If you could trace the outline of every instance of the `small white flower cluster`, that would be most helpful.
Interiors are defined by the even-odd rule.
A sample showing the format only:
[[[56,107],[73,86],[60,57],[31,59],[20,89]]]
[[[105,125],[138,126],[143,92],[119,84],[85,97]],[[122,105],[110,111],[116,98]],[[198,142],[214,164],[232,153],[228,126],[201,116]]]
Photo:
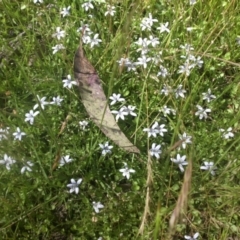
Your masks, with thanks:
[[[82,32],[82,38],[84,43],[90,45],[90,48],[93,48],[94,46],[98,46],[101,41],[103,40],[99,39],[99,35],[98,33],[93,35],[93,37],[91,36],[93,33],[90,29],[88,24],[83,24],[82,22],[82,26],[76,31],[78,32]],[[116,12],[115,7],[111,5],[106,5],[107,11],[103,14],[106,16],[114,16]],[[91,0],[88,1],[82,4],[82,8],[87,12],[92,9],[94,9],[93,1]],[[100,1],[95,1],[95,3],[100,2],[98,3],[105,2],[106,1],[102,1],[98,0]],[[91,15],[88,16],[91,17]]]
[[[133,62],[128,59],[130,58],[121,58],[118,62],[120,66],[126,66],[129,72],[131,70],[135,71],[136,70],[136,66],[143,66],[144,69],[146,69],[148,64],[151,60],[156,63],[160,61],[158,56],[156,55],[158,54],[153,54],[156,56],[153,58],[147,56],[148,50],[149,52],[149,48],[150,44],[154,49],[157,45],[159,45],[160,42],[158,38],[150,34],[149,38],[142,38],[140,37],[135,43],[138,47],[137,52],[141,52],[141,56],[137,59],[137,62]],[[142,31],[146,30],[151,31],[151,29],[154,23],[159,21],[158,20],[153,18],[151,13],[149,13],[148,17],[144,17],[141,22],[140,26]],[[164,24],[160,24],[162,25],[156,29],[160,30],[160,33],[165,32],[169,32],[171,31],[167,28],[168,24],[168,23]],[[160,66],[160,71],[157,76],[163,75],[161,76],[166,77],[168,74],[167,69],[162,66]]]
[[[174,93],[175,97],[177,98],[182,97],[180,98],[185,98],[185,95],[186,91],[181,84],[179,85],[178,86],[176,89],[172,89],[169,85],[164,84],[162,90],[161,89],[160,94],[165,94],[163,95],[167,96],[172,93]]]
[[[200,120],[203,119],[207,119],[208,117],[208,113],[212,112],[210,108],[204,108],[199,105],[196,106],[198,110],[195,114],[197,117],[198,115]],[[203,101],[204,100],[208,103],[212,101],[212,100],[216,98],[216,96],[211,93],[211,89],[208,89],[207,93],[202,93],[203,97]]]
[[[64,38],[66,34],[65,30],[61,30],[61,29],[62,28],[58,27],[57,26],[56,31],[52,36],[58,39],[59,40],[62,38]],[[55,54],[60,50],[65,49],[65,48],[61,42],[60,44],[58,44],[53,47],[52,46],[53,52],[53,54]]]
[[[52,36],[60,40],[66,36],[66,31],[61,29],[61,27],[56,27],[56,31]],[[83,42],[87,41],[91,45],[91,49],[94,45],[99,45],[97,44],[102,41],[99,39],[98,38],[98,34],[96,34],[92,40],[89,35],[87,39]],[[71,6],[67,6],[69,7],[63,7],[60,12],[60,15],[64,18],[71,15],[70,14]],[[52,46],[53,52],[53,54],[55,54],[60,50],[66,49],[62,43],[58,43],[60,44],[56,44],[53,48]],[[82,7],[87,11],[94,8],[91,0],[87,2],[82,4]],[[108,6],[108,10],[106,13],[107,16],[108,14],[113,16],[114,12],[115,14],[114,7]],[[34,0],[34,3],[43,3],[43,0]],[[87,30],[86,31],[87,33]]]
[[[69,192],[72,193],[78,194],[79,192],[79,186],[82,182],[83,181],[82,178],[80,178],[77,180],[76,180],[72,178],[73,179],[71,179],[69,184],[67,184],[67,187],[70,188]],[[93,208],[95,212],[95,213],[99,213],[100,211],[100,209],[104,208],[104,206],[101,202],[97,202],[93,201],[92,204]]]
[[[37,111],[34,111],[39,108],[39,106],[44,110],[46,105],[50,104],[60,106],[62,101],[64,100],[59,97],[60,96],[54,97],[53,96],[53,100],[51,102],[47,102],[45,97],[40,98],[37,94],[37,97],[38,103],[33,106],[33,110],[30,110],[30,112],[25,114],[25,122],[29,122],[32,126],[33,125],[35,117],[41,112]],[[10,170],[11,165],[15,163],[17,161],[15,160],[14,160],[6,154],[4,154],[4,157],[1,161],[0,159],[0,164],[5,165],[8,170]],[[18,140],[21,141],[23,137],[27,135],[25,132],[21,131],[21,130],[18,126],[15,133],[11,134],[14,136],[14,140]],[[23,172],[28,171],[31,172],[32,171],[31,166],[32,168],[33,164],[31,161],[27,161],[25,166],[21,168],[21,173],[25,173]],[[9,135],[9,128],[3,129],[1,127],[0,132],[0,140],[5,139],[7,139],[7,135]]]
[[[34,105],[33,110],[30,110],[28,114],[27,112],[25,115],[25,122],[29,122],[32,126],[33,125],[35,117],[40,113],[39,111],[35,111],[40,105],[42,109],[45,109],[45,105],[51,104],[60,106],[63,99],[62,99],[58,96],[53,98],[52,102],[46,102],[46,97],[40,98],[37,94],[38,103]],[[26,133],[22,131],[21,130],[18,126],[15,133],[11,134],[14,136],[14,140],[17,140],[21,141],[23,136],[26,136]],[[0,132],[0,141],[4,139],[7,139],[7,137],[9,134],[9,128],[3,129],[1,127]],[[8,159],[6,155],[5,157],[7,159]]]
[[[140,26],[142,31],[146,30],[151,31],[152,27],[154,22],[158,22],[158,21],[157,19],[153,19],[152,16],[152,15],[153,14],[149,13],[148,17],[144,17],[141,22]]]
[[[157,137],[157,133],[158,134],[163,137],[167,130],[165,127],[165,124],[158,125],[160,124],[157,122],[156,122],[149,128],[144,128],[143,131],[148,133],[148,137],[154,136],[152,137],[156,138]],[[184,170],[183,166],[187,165],[188,163],[186,160],[186,155],[181,156],[178,153],[176,158],[171,158],[171,161],[178,165],[179,168],[182,173]],[[162,152],[160,144],[152,143],[151,149],[149,151],[150,155],[159,159]],[[192,137],[187,135],[185,132],[181,135],[179,133],[179,138],[181,142],[181,147],[184,149],[186,149],[186,145],[192,143],[191,139]]]
[[[160,124],[157,122],[155,122],[152,126],[151,128],[144,128],[143,130],[144,132],[148,132],[148,137],[154,136],[152,137],[156,138],[158,133],[160,136],[164,136],[164,133],[168,131],[167,130],[165,127],[165,124],[158,125]],[[186,155],[180,156],[180,154],[177,154],[177,158],[171,158],[171,161],[178,165],[178,166],[182,173],[184,170],[183,166],[187,165],[188,164],[186,160]],[[150,155],[156,157],[158,160],[160,157],[160,155],[162,152],[160,143],[158,146],[156,143],[153,143],[150,150],[149,151]],[[182,148],[185,149],[187,144],[191,144],[191,136],[189,136],[184,132],[181,136],[179,133],[179,136],[181,143]]]
[[[226,130],[222,129],[222,128],[218,130],[221,132],[222,132],[222,137],[225,139],[233,138],[234,137],[234,133],[231,131],[233,130],[232,127],[230,127]]]
[[[167,129],[165,128],[165,124],[158,125],[160,124],[157,122],[155,122],[152,126],[151,128],[144,128],[143,131],[148,133],[148,137],[154,136],[152,137],[156,138],[157,137],[157,133],[158,134],[163,137],[165,132],[167,132]]]
[[[162,90],[161,88],[160,94],[165,94],[163,95],[167,96],[173,92],[176,98],[182,97],[180,98],[185,98],[186,89],[185,91],[180,83],[176,89],[172,89],[169,85],[165,84],[164,83]],[[200,120],[209,118],[208,117],[208,113],[210,113],[212,109],[206,108],[201,107],[203,106],[197,105],[197,110],[195,114],[195,115],[199,117]],[[216,96],[211,93],[211,89],[207,89],[209,90],[205,93],[202,93],[203,99],[204,100],[208,103],[212,101],[212,100],[216,98]],[[169,109],[165,106],[165,110],[163,107],[162,111],[165,115],[168,114],[170,114],[171,111],[173,115],[175,112],[172,108],[171,110]]]
[[[78,194],[79,192],[79,186],[82,182],[83,180],[84,179],[80,178],[77,180],[76,180],[72,178],[69,184],[67,184],[67,187],[70,189],[69,192],[72,193]],[[66,155],[66,156],[61,157],[59,165],[59,167],[61,167],[66,164],[72,162],[72,158],[71,160],[70,155]],[[96,213],[99,213],[99,209],[100,209],[104,208],[104,204],[103,206],[100,202],[92,202],[93,208]],[[109,147],[111,147],[110,145]]]
[[[185,51],[185,55],[181,55],[181,58],[185,59],[185,61],[183,65],[179,66],[178,74],[179,73],[181,73],[187,75],[185,76],[189,76],[191,72],[192,69],[197,66],[200,68],[202,67],[203,63],[202,59],[198,56],[199,57],[195,57],[192,53],[192,52],[194,49],[191,45],[187,44],[183,45],[182,45],[179,47]]]
[[[72,193],[78,194],[79,192],[79,186],[82,182],[83,180],[84,179],[80,178],[77,180],[76,180],[72,178],[69,184],[67,184],[67,187],[70,189],[69,192]],[[67,155],[62,157],[61,158],[59,163],[59,167],[63,167],[62,166],[69,163],[73,161],[70,157],[70,155]],[[99,209],[105,208],[104,207],[100,202],[94,202],[92,203],[94,211],[97,213],[99,213]],[[107,148],[111,149],[112,147],[113,146],[109,146],[107,142],[106,144],[102,145],[103,146],[105,147],[105,154],[109,152],[107,149]]]
[[[147,38],[142,38],[140,37],[135,43],[137,46],[137,52],[140,52],[141,55],[138,58],[136,62],[132,62],[129,58],[121,58],[118,62],[121,68],[123,66],[127,67],[127,71],[132,71],[130,70],[136,71],[136,66],[142,66],[145,70],[147,67],[149,62],[151,61],[157,64],[162,61],[160,56],[163,52],[156,53],[155,48],[154,51],[154,57],[147,56],[148,52],[149,52],[150,46],[154,48],[158,46],[160,43],[159,38],[155,36],[151,35]],[[146,31],[151,31],[154,24],[158,22],[158,20],[153,18],[151,13],[149,13],[148,16],[143,18],[140,24],[141,30],[143,31],[148,30]],[[161,23],[159,28],[158,26],[157,29],[160,33],[164,33],[165,32],[169,33],[170,31],[168,27],[169,23],[167,22],[165,23]],[[157,75],[157,76],[161,76],[164,78],[169,75],[169,74],[166,68],[161,65],[160,66],[160,70]]]
[[[134,111],[136,107],[131,105],[127,105],[129,106],[123,106],[118,110],[113,110],[110,112],[114,114],[115,116],[116,114],[116,121],[120,120],[119,119],[120,117],[123,121],[125,118],[125,116],[130,115],[136,117],[137,115]],[[119,102],[123,102],[126,100],[123,98],[121,98],[121,94],[117,94],[113,93],[113,95],[108,98],[111,100],[112,100],[110,104],[111,105],[113,105]]]
[[[102,43],[102,40],[98,38],[99,36],[99,34],[94,34],[94,35],[92,38],[93,33],[89,27],[89,25],[87,24],[82,23],[81,27],[77,29],[77,32],[81,32],[82,34],[82,39],[83,43],[88,44],[89,44],[91,49],[92,48],[95,46],[98,46],[101,41]]]
[[[124,168],[123,168],[119,170],[122,174],[124,178],[125,176],[128,180],[130,178],[130,174],[135,172],[135,170],[129,168],[127,164],[127,163],[124,162]],[[99,144],[100,147],[102,151],[102,155],[104,156],[111,153],[111,149],[114,147],[108,144],[110,143],[106,142],[103,144]]]
[[[3,159],[0,160],[0,163],[1,165],[5,165],[6,169],[9,170],[10,170],[12,165],[17,162],[15,161],[17,160],[12,159],[12,157],[11,157],[6,154],[5,153]],[[26,163],[27,164],[22,167],[20,172],[23,174],[25,171],[29,171],[30,172],[32,171],[31,167],[34,165],[31,161],[27,161]]]
[[[118,62],[120,67],[127,67],[127,71],[136,71],[137,62],[136,64],[136,62],[132,62],[129,58],[121,58],[121,59],[116,62]]]
[[[33,112],[35,111],[33,110],[36,110],[40,106],[43,111],[45,109],[45,105],[49,105],[50,104],[54,105],[61,106],[61,102],[64,100],[59,97],[61,96],[53,97],[53,100],[50,102],[45,101],[46,99],[46,97],[44,97],[40,98],[37,94],[37,98],[39,103],[35,104],[32,111],[31,109],[28,114],[27,112],[25,115],[25,122],[29,122],[32,126],[33,125],[35,117],[41,112],[38,111]]]
[[[149,128],[144,128],[143,131],[148,133],[148,137],[154,136],[152,137],[156,138],[158,134],[163,137],[165,132],[167,132],[167,129],[165,128],[165,124],[158,125],[160,124],[158,122],[154,122],[154,124]],[[156,143],[153,143],[149,152],[151,156],[155,156],[158,160],[160,157],[160,155],[162,151],[161,149],[161,145],[157,145]]]

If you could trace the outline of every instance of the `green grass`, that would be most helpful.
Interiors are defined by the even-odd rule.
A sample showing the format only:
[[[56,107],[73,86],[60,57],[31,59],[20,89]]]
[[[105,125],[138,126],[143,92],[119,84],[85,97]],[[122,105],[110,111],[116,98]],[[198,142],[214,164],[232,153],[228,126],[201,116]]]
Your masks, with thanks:
[[[17,160],[8,172],[4,165],[0,165],[0,239],[96,239],[100,237],[107,239],[184,239],[184,235],[192,235],[197,232],[201,233],[198,239],[220,240],[235,239],[240,235],[239,196],[240,186],[239,132],[240,106],[239,70],[240,46],[236,40],[240,32],[239,1],[197,1],[196,5],[190,5],[188,1],[156,1],[152,0],[138,1],[110,1],[116,8],[116,13],[113,17],[104,15],[106,8],[104,3],[93,3],[95,8],[86,13],[82,7],[83,1],[60,0],[56,1],[46,0],[41,4],[35,4],[29,0],[13,1],[1,0],[0,5],[0,21],[1,25],[0,38],[0,128],[9,128],[9,135],[0,142],[0,160],[6,154]],[[81,22],[88,23],[92,31],[99,34],[102,43],[92,48],[84,44],[86,56],[96,69],[101,79],[106,96],[110,97],[114,93],[121,93],[128,105],[136,106],[137,118],[128,117],[118,123],[124,133],[142,152],[138,155],[128,153],[118,147],[105,136],[90,119],[81,101],[77,87],[71,89],[63,88],[62,80],[69,74],[73,77],[73,57],[79,43],[79,34],[76,30],[81,26]],[[193,162],[192,180],[187,207],[173,231],[169,233],[169,220],[180,193],[184,175],[169,159],[176,157],[177,153],[184,155]],[[151,60],[146,67],[138,66],[135,73],[119,66],[117,62],[122,57],[127,57],[136,62],[140,54],[135,43],[140,37],[148,39],[150,35],[157,37],[161,43],[154,48],[150,47],[148,54],[151,58],[161,51],[163,63],[154,64]],[[202,68],[194,67],[189,76],[178,73],[179,66],[186,61],[180,56],[185,54],[180,45],[190,44],[195,49],[191,52],[195,57],[200,56],[204,62]],[[38,101],[37,95],[51,102],[53,97],[60,96],[63,100],[61,106],[48,105],[36,116],[33,126],[24,121],[26,115]],[[156,121],[165,124],[168,131],[163,137],[149,138],[143,129],[151,126]],[[160,93],[165,83],[175,89],[180,83],[186,91],[185,98],[175,98],[174,93],[167,96]],[[184,132],[192,137],[192,144],[188,144],[186,149],[168,151],[179,139],[178,135]],[[142,31],[140,25],[143,18],[150,14],[159,22],[153,24],[152,31]],[[72,178],[82,178],[79,195],[70,194],[67,186]],[[147,155],[153,143],[161,144],[163,151],[160,160]],[[74,161],[60,168],[52,169],[59,156],[70,155]],[[213,110],[207,119],[200,120],[195,114],[197,110],[196,105]],[[200,170],[204,161],[212,161],[217,167],[216,175],[212,176],[209,172]],[[99,144],[108,141],[114,146],[111,154],[102,157]],[[119,171],[124,165],[125,161],[135,171],[127,181]],[[234,137],[230,139],[224,139],[218,129],[233,127]],[[165,105],[176,110],[176,115],[170,115],[164,120],[160,109]],[[208,103],[202,100],[202,94],[210,88],[216,99]],[[14,140],[12,133],[16,131],[17,126],[27,134],[21,141]],[[57,26],[66,31],[66,36],[60,40],[53,37]],[[105,207],[97,214],[93,212],[92,201],[100,201]],[[159,33],[158,26],[169,21],[170,33]],[[32,172],[19,173],[27,161],[33,161]],[[165,78],[157,75],[160,64],[167,68],[169,75]],[[71,5],[70,16],[63,18],[60,14],[60,9]],[[89,123],[87,132],[81,130],[78,122],[87,119]],[[61,42],[65,48],[53,55],[52,47]],[[148,203],[149,209],[141,233],[138,232]],[[68,121],[61,135],[60,128],[68,116]],[[190,33],[186,27],[194,27]],[[119,109],[113,105],[110,109]]]

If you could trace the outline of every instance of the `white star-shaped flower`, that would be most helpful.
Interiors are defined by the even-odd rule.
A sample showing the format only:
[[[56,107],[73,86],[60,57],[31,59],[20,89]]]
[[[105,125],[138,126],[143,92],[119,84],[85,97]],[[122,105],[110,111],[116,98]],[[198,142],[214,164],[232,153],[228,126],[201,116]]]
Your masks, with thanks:
[[[62,45],[64,44],[59,44],[55,45],[53,48],[52,46],[53,52],[53,54],[55,54],[60,50],[64,49],[66,48]]]
[[[79,125],[81,126],[82,130],[85,130],[89,123],[87,121],[83,120],[84,121],[79,121]]]
[[[178,73],[182,73],[187,75],[185,76],[189,76],[191,72],[192,67],[193,69],[193,64],[189,64],[191,63],[188,61],[186,61],[183,65],[179,66],[179,68]]]
[[[173,91],[171,87],[165,84],[164,83],[162,90],[161,89],[160,93],[165,95],[166,96],[167,96]]]
[[[91,48],[92,48],[96,45],[97,47],[101,41],[102,43],[102,40],[98,38],[99,36],[99,34],[95,34],[93,38],[89,37],[91,36],[85,37],[88,39],[87,41],[88,45],[89,43]]]
[[[62,97],[61,99],[60,96],[56,96],[58,97],[53,97],[52,103],[51,101],[50,104],[57,105],[57,106],[61,106],[61,102],[63,101]]]
[[[132,111],[134,111],[136,107],[131,105],[126,106],[128,107],[124,106],[120,109],[120,110],[124,112],[128,115],[130,115],[135,117],[138,115],[134,112]]]
[[[148,46],[150,43],[147,38],[144,38],[144,39],[140,37],[135,43],[140,47],[139,49],[138,47],[137,52],[141,51],[141,55],[145,55],[148,51]]]
[[[117,111],[118,110],[113,110],[110,112],[116,115],[116,120],[117,122],[120,117],[123,121],[125,119],[125,115],[126,116],[129,114],[125,111],[123,111],[125,110],[121,108],[121,109]]]
[[[164,79],[167,75],[168,77],[168,73],[169,74],[167,69],[164,67],[160,65],[160,70],[157,74],[157,76],[162,76]]]
[[[15,160],[14,160],[9,156],[6,154],[4,154],[4,157],[1,161],[0,159],[0,164],[5,165],[7,170],[10,170],[12,164],[13,164],[17,161]]]
[[[104,204],[103,206],[100,202],[94,202],[92,203],[93,205],[94,211],[97,213],[99,213],[99,209],[100,209],[104,208]]]
[[[180,154],[177,154],[177,158],[175,159],[176,158],[171,158],[171,161],[178,165],[179,168],[181,172],[184,172],[184,167],[182,166],[188,165],[188,162],[186,162],[186,155],[180,156]]]
[[[165,124],[163,124],[159,125],[158,122],[155,122],[153,126],[154,126],[154,128],[158,131],[158,135],[159,134],[163,137],[165,132],[167,132],[167,129],[165,128]]]
[[[151,59],[150,57],[145,57],[147,56],[143,55],[139,58],[138,59],[137,65],[138,63],[138,65],[142,65],[144,69],[147,67],[147,63],[152,60]]]
[[[179,137],[181,141],[182,139],[182,144],[181,145],[183,149],[186,149],[186,145],[189,144],[193,143],[192,142],[191,139],[192,137],[187,135],[185,132],[181,135],[179,133]]]
[[[142,31],[147,30],[151,30],[151,28],[154,22],[158,22],[158,21],[157,19],[153,19],[152,16],[152,15],[150,12],[148,17],[144,17],[141,22],[140,26],[142,30]]]
[[[70,188],[70,191],[68,192],[73,193],[74,191],[77,195],[79,192],[79,185],[81,184],[82,180],[81,178],[76,181],[75,179],[71,179],[71,183],[66,185],[68,186],[66,187]]]
[[[18,127],[17,126],[17,131],[13,133],[14,139],[17,140],[17,139],[21,141],[23,135],[24,136],[27,134],[25,132],[21,132],[20,128]]]
[[[71,89],[69,88],[72,88],[73,85],[78,85],[76,81],[74,81],[71,79],[71,75],[67,75],[67,79],[65,79],[61,82],[65,83],[63,85],[63,87],[67,88]]]
[[[70,11],[71,7],[69,6],[66,8],[65,6],[60,13],[63,17],[69,16],[70,15]]]
[[[216,98],[216,96],[211,93],[211,88],[210,90],[209,88],[207,93],[202,93],[203,97],[203,100],[207,100],[205,101],[209,102]]]
[[[135,170],[131,169],[130,170],[125,162],[124,164],[124,168],[119,170],[121,172],[122,172],[123,177],[126,177],[128,180],[130,178],[130,174],[133,173],[135,173]]]
[[[151,44],[153,48],[154,47],[155,47],[160,43],[158,38],[151,35],[149,37],[148,44]]]
[[[113,95],[108,98],[112,100],[113,101],[109,104],[112,105],[113,105],[118,102],[122,102],[126,100],[123,98],[121,98],[121,94],[117,94],[113,93]]]
[[[56,33],[53,34],[53,37],[56,37],[59,41],[60,39],[65,37],[65,32],[63,29],[62,31],[60,27],[57,27],[56,29]]]
[[[232,127],[229,127],[227,130],[221,129],[218,130],[223,133],[223,135],[222,133],[223,138],[227,139],[232,138],[234,137],[234,133],[232,131]]]
[[[175,89],[175,97],[178,98],[178,97],[185,98],[185,95],[184,95],[186,92],[187,91],[181,88],[184,86],[180,85],[176,88],[178,89]]]
[[[94,8],[91,2],[93,2],[91,0],[90,1],[83,3],[82,6],[85,10],[86,11],[88,11],[91,7],[91,9],[95,9]]]
[[[64,165],[69,163],[73,161],[71,157],[70,159],[70,155],[66,155],[66,156],[61,157],[59,163],[59,167],[65,166]]]
[[[205,119],[207,119],[208,115],[206,114],[211,112],[211,109],[205,108],[207,109],[205,109],[199,105],[197,105],[198,110],[195,114],[197,117],[198,115],[200,120],[204,118]]]
[[[31,161],[27,161],[25,166],[23,168],[22,166],[21,173],[22,174],[26,171],[32,172],[30,171],[32,171],[31,167],[34,165]]]
[[[152,137],[157,137],[158,130],[154,128],[144,128],[143,130],[144,132],[148,132],[148,137],[154,136]]]
[[[150,155],[153,156],[155,156],[158,160],[160,157],[160,155],[162,151],[161,150],[161,145],[157,145],[156,143],[153,143],[151,148],[150,151]]]
[[[156,29],[160,31],[160,33],[166,32],[169,33],[170,31],[168,27],[169,23],[170,22],[165,22],[167,23],[163,23],[159,25],[161,26]]]
[[[99,145],[102,150],[102,155],[104,156],[109,153],[111,153],[111,149],[114,147],[108,144],[110,143],[107,142],[103,144],[99,144]]]
[[[35,115],[36,117],[39,113],[39,111],[34,112],[33,110],[30,110],[30,112],[25,114],[25,118],[26,116],[25,121],[26,122],[28,122],[32,125],[34,121]]]
[[[114,6],[108,5],[107,6],[107,10],[104,15],[106,16],[109,15],[114,16],[115,12],[116,14],[115,7]]]
[[[38,94],[37,96],[38,100],[40,103],[41,108],[44,109],[45,107],[44,106],[49,104],[50,103],[45,101],[46,99],[46,97],[42,97],[41,100]],[[35,110],[36,109],[39,107],[39,103],[35,104],[37,105],[34,105],[33,109]]]
[[[213,162],[210,162],[204,161],[204,165],[199,168],[202,170],[211,171],[209,172],[213,175],[215,175],[215,169],[216,171],[217,167],[215,167]]]

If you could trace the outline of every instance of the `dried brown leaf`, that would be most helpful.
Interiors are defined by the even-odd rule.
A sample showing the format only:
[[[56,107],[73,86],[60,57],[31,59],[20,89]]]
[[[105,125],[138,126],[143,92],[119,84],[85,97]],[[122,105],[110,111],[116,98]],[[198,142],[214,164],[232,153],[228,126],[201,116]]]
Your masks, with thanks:
[[[96,125],[100,128],[103,133],[120,147],[129,152],[139,153],[140,152],[138,148],[132,144],[120,129],[116,122],[114,117],[111,112],[108,105],[107,99],[101,86],[101,82],[95,69],[85,56],[83,50],[82,45],[80,40],[80,45],[75,54],[74,63],[74,75],[76,80],[78,81],[81,99],[89,115]]]

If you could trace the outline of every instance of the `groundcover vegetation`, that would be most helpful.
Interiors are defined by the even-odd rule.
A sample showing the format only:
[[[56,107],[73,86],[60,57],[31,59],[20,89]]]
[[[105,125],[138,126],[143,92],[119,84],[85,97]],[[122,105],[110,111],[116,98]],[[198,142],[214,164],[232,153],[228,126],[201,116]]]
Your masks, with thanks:
[[[198,0],[182,1],[158,0],[133,1],[125,0],[94,1],[72,0],[24,0],[18,1],[0,0],[0,35],[0,180],[0,227],[1,239],[217,239],[239,239],[240,233],[239,205],[240,179],[239,149],[240,89],[239,83],[240,35],[239,1]],[[98,73],[109,107],[121,130],[140,153],[131,153],[105,135],[88,114],[83,104],[80,92],[81,84],[74,78],[73,65],[74,55],[79,44],[81,38],[86,56]],[[98,99],[91,104],[100,104]]]

